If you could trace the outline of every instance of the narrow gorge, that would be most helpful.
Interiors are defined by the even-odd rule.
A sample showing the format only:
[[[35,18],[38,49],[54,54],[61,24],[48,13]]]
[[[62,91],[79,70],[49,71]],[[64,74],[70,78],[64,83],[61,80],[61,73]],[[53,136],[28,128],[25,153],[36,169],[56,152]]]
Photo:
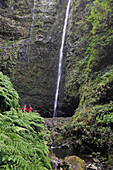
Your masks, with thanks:
[[[66,146],[70,148],[73,147],[76,152],[92,155],[99,153],[105,158],[105,164],[104,169],[113,170],[113,1],[111,0],[60,0],[23,0],[19,1],[15,0],[0,0],[0,69],[1,81],[3,81],[3,75],[8,76],[15,89],[19,95],[19,103],[14,104],[15,102],[11,97],[10,92],[9,93],[8,97],[5,95],[7,87],[0,82],[0,89],[3,89],[0,93],[1,100],[0,105],[0,112],[9,111],[10,113],[12,106],[15,110],[18,104],[22,107],[24,104],[33,106],[34,112],[38,112],[44,119],[50,134],[52,129],[52,141],[55,146]],[[56,122],[56,118],[60,122],[64,121],[56,127],[52,125],[51,120]],[[68,15],[66,20],[66,10],[69,3]],[[11,91],[11,95],[15,95],[17,93]],[[63,35],[63,31],[65,26],[65,35]],[[69,122],[62,120],[64,119],[69,119]],[[61,59],[59,59],[59,53],[61,53]]]

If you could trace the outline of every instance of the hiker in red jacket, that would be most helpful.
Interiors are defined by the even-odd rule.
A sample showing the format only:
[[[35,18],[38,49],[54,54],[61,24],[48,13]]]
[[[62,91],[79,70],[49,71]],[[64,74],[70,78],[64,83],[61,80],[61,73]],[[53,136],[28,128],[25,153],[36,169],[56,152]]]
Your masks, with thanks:
[[[33,110],[34,109],[30,106],[32,105],[29,105],[28,112],[32,112]]]
[[[26,103],[22,108],[23,113],[24,112],[27,111]]]

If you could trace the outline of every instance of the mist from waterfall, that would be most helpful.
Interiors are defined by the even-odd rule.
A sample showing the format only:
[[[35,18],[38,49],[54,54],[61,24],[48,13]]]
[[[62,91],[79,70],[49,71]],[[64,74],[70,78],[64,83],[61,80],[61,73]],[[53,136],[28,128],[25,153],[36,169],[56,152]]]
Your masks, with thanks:
[[[62,66],[63,52],[64,45],[66,32],[67,24],[68,22],[69,12],[71,1],[72,0],[68,0],[68,2],[65,16],[65,20],[63,29],[62,38],[60,51],[59,56],[59,62],[58,71],[57,84],[55,98],[54,106],[54,110],[53,117],[56,117],[56,112],[58,99],[59,89],[61,78]]]
[[[35,19],[35,15],[36,1],[38,0],[34,0],[34,3],[32,15],[32,21],[30,33],[30,37],[29,42],[27,48],[26,53],[28,57],[28,64],[29,62],[29,56],[30,48],[30,44],[32,41],[33,28]]]

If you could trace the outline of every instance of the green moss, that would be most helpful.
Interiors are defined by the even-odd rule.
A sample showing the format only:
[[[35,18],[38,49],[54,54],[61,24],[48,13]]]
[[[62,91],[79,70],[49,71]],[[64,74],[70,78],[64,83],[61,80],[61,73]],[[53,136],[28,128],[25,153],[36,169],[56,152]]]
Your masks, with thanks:
[[[77,161],[78,161],[80,166],[80,170],[84,170],[85,169],[85,165],[84,161],[80,158],[76,156]]]
[[[66,161],[67,161],[69,165],[70,163],[71,168],[74,169],[78,169],[78,166],[80,170],[84,170],[85,168],[85,162],[80,158],[76,156],[68,156],[70,157],[66,157],[65,160]]]

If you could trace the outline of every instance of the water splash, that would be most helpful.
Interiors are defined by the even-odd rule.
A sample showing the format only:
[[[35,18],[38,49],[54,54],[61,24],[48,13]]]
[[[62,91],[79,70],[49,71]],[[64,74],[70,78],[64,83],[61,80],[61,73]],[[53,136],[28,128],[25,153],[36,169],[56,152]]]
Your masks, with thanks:
[[[26,53],[28,57],[28,64],[29,62],[29,55],[30,49],[30,45],[32,41],[33,28],[35,19],[35,15],[36,3],[37,0],[34,0],[34,3],[32,15],[32,21],[30,33],[30,37],[27,48]]]
[[[59,60],[58,73],[57,84],[55,98],[54,106],[54,110],[53,117],[57,116],[56,115],[56,111],[58,98],[59,89],[61,78],[62,64],[63,55],[63,51],[65,39],[67,24],[68,22],[69,12],[71,1],[72,0],[68,0],[68,2],[65,16],[65,20],[63,29],[62,38],[60,51],[59,56]]]

